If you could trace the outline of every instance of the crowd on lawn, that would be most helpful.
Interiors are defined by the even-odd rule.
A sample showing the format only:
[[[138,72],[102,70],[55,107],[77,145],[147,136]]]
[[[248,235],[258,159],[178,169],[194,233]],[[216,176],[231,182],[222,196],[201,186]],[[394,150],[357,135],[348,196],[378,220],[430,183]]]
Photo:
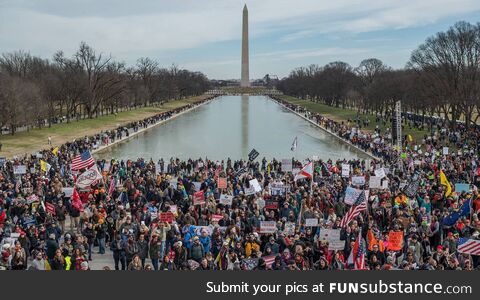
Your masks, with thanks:
[[[112,130],[44,150],[28,156],[2,160],[0,170],[0,268],[8,270],[90,270],[93,251],[111,256],[115,270],[334,270],[356,269],[385,270],[471,270],[479,267],[480,199],[480,165],[478,144],[480,131],[477,127],[466,128],[462,123],[453,131],[436,119],[421,120],[436,123],[420,125],[416,119],[406,118],[406,126],[429,126],[433,130],[419,142],[405,136],[402,150],[392,147],[391,132],[377,129],[372,132],[361,131],[358,120],[341,123],[276,98],[287,107],[300,113],[354,145],[374,155],[378,159],[337,161],[315,158],[311,161],[301,161],[294,158],[264,159],[226,159],[222,161],[194,158],[187,160],[167,158],[156,161],[141,158],[130,160],[94,160],[90,151],[173,116],[191,107],[190,105]],[[87,173],[96,175],[87,186],[82,181]],[[74,159],[83,163],[82,168],[72,167]]]

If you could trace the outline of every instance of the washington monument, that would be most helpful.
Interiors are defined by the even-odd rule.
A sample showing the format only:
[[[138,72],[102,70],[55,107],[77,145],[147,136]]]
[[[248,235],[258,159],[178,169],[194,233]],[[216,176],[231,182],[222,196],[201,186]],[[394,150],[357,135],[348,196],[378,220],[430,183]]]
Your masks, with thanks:
[[[243,11],[242,34],[242,50],[241,73],[241,80],[240,87],[250,87],[249,74],[249,53],[248,20],[248,10],[246,4],[244,5]]]

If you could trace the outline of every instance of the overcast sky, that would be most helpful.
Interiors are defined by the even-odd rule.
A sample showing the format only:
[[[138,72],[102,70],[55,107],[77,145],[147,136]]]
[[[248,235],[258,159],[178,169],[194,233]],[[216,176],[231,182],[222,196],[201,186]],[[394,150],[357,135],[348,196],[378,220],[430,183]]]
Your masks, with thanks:
[[[175,63],[181,67],[204,72],[210,79],[240,78],[241,22],[243,4],[247,3],[250,19],[250,78],[259,78],[268,73],[282,77],[287,75],[293,68],[314,63],[322,65],[339,59],[355,66],[364,58],[376,57],[395,68],[403,67],[408,60],[411,52],[429,36],[446,29],[457,21],[464,20],[474,23],[480,20],[480,0],[273,0],[135,0],[0,0],[0,53],[22,49],[45,58],[50,58],[54,52],[61,49],[68,55],[72,55],[81,41],[85,41],[99,51],[110,54],[116,59],[133,65],[139,57],[150,56],[165,66]]]

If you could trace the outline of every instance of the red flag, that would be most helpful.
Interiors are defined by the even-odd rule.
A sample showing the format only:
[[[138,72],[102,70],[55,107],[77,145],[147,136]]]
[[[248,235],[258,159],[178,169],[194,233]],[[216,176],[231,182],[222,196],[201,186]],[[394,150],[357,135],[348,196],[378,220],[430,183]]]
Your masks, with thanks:
[[[83,211],[83,205],[80,199],[80,197],[76,189],[77,188],[74,188],[72,198],[72,206],[81,212]]]

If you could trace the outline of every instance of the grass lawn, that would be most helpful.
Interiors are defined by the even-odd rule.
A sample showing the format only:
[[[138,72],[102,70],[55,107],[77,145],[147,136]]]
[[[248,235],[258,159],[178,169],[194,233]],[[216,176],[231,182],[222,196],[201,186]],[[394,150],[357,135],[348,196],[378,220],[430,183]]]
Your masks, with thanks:
[[[70,123],[55,124],[50,128],[32,129],[28,132],[19,132],[14,135],[0,135],[0,141],[3,145],[0,156],[9,158],[16,156],[33,153],[39,150],[49,148],[48,143],[48,137],[52,137],[52,142],[54,146],[60,145],[68,141],[87,136],[93,135],[104,130],[110,130],[125,124],[152,116],[156,114],[177,108],[192,103],[200,101],[208,97],[208,95],[203,95],[195,97],[167,102],[163,106],[147,107],[140,108],[129,111],[120,112],[116,115],[111,115],[101,116],[97,118],[74,121]]]
[[[351,121],[357,117],[357,111],[350,109],[346,109],[329,106],[325,104],[320,103],[316,103],[308,100],[304,100],[289,96],[280,96],[281,99],[290,103],[302,106],[303,107],[312,112],[318,113],[338,122],[346,122],[350,119]],[[376,122],[375,115],[369,114],[362,114],[360,118],[363,120],[368,119],[370,120],[370,124],[366,128],[362,128],[362,130],[373,131],[378,124],[382,132],[386,129],[382,122]],[[408,129],[407,126],[402,134],[411,134],[415,142],[419,144],[421,141],[424,135],[429,132],[424,130]],[[391,126],[387,122],[387,127]]]

